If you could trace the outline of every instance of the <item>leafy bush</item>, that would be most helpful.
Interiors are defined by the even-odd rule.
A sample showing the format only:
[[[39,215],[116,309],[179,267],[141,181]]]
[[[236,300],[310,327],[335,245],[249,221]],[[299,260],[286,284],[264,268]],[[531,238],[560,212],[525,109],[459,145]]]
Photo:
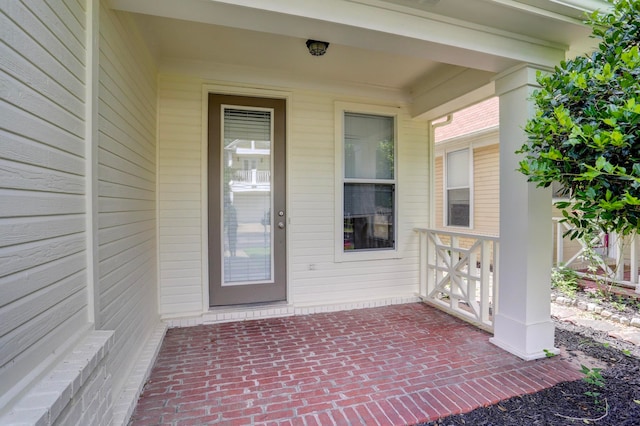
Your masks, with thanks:
[[[587,22],[593,29],[593,37],[600,40],[598,50],[589,55],[562,62],[552,73],[538,73],[537,80],[541,87],[532,94],[536,107],[536,114],[526,125],[528,140],[517,153],[525,153],[525,158],[518,169],[539,186],[547,187],[558,181],[572,199],[555,204],[563,211],[564,220],[569,222],[577,229],[570,234],[572,238],[580,237],[588,230],[599,229],[624,235],[640,230],[640,0],[609,0],[613,5],[612,11],[604,15],[595,11]]]

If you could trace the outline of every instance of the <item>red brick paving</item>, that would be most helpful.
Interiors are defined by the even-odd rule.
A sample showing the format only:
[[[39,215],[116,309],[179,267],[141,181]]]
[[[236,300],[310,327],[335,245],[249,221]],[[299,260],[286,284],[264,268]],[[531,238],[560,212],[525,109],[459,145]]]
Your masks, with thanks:
[[[152,373],[132,417],[131,426],[156,425],[406,425],[435,419],[449,414],[464,412],[513,396],[537,391],[562,381],[579,379],[582,375],[560,357],[526,362],[490,344],[488,334],[437,310],[421,304],[408,304],[377,308],[172,329],[168,331]]]

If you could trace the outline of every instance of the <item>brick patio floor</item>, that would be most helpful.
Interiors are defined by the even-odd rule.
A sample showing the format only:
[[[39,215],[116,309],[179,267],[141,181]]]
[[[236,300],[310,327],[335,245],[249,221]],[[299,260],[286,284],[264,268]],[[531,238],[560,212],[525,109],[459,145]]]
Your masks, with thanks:
[[[131,425],[151,425],[408,425],[466,411],[514,396],[537,391],[563,381],[581,378],[575,368],[559,357],[525,362],[489,343],[489,334],[428,306],[418,303],[339,312],[171,329],[167,333],[149,381],[133,415]]]

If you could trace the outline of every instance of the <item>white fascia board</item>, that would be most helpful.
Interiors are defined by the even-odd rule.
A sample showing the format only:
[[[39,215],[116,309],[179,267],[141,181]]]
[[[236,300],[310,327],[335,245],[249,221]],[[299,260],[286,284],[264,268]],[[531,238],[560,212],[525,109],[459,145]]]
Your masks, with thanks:
[[[558,20],[572,23],[581,22],[584,18],[584,13],[590,13],[596,10],[607,11],[613,7],[605,0],[486,0],[488,1],[525,12],[534,15],[552,18]]]
[[[560,5],[582,11],[587,12],[592,12],[596,10],[600,10],[606,12],[612,10],[613,8],[612,4],[605,0],[550,0],[552,3]]]
[[[422,13],[418,14],[378,7],[353,1],[337,0],[311,1],[289,0],[194,0],[110,0],[111,6],[119,10],[240,28],[301,38],[315,38],[346,45],[368,49],[404,54],[462,66],[498,72],[514,61],[550,66],[562,60],[567,46],[560,45],[469,23]]]

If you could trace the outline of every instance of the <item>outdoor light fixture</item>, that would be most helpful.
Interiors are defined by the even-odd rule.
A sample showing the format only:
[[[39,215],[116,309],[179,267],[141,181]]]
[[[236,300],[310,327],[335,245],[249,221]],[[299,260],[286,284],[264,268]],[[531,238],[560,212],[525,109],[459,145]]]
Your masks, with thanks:
[[[313,40],[309,39],[305,42],[310,54],[314,56],[321,56],[325,54],[329,44],[328,42]]]

